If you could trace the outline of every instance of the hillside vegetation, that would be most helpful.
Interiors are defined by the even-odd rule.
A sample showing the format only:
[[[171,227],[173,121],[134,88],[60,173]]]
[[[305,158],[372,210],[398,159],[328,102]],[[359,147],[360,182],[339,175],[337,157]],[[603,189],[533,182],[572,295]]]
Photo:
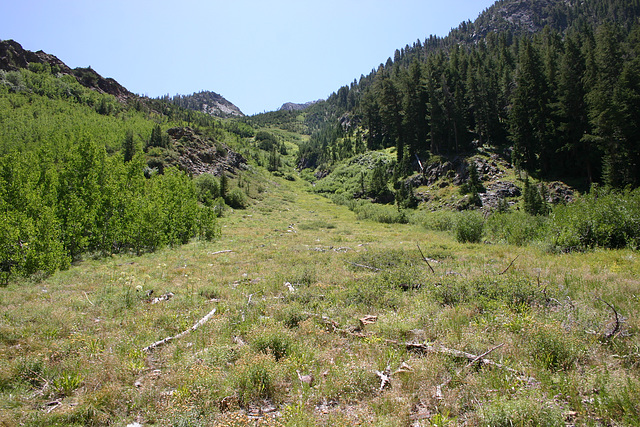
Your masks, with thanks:
[[[463,23],[446,38],[433,37],[404,48],[370,74],[307,107],[243,117],[214,92],[155,99],[138,97],[90,68],[70,69],[51,54],[24,51],[15,41],[0,42],[0,425],[317,426],[628,426],[640,424],[640,260],[640,134],[640,52],[639,1],[500,0],[473,22]],[[214,103],[221,103],[233,117],[215,117]]]

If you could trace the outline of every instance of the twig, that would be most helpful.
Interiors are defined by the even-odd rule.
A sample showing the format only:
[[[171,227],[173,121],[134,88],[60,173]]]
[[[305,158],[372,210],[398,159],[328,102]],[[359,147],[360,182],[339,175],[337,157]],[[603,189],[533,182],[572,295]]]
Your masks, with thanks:
[[[350,264],[357,267],[368,269],[378,272],[382,270],[381,269],[369,266],[366,265],[349,262],[348,263]]]
[[[425,261],[433,274],[435,274],[435,272],[433,268],[427,259],[424,255],[424,254],[421,249],[418,243],[416,243],[417,246],[419,250],[423,260]]]
[[[174,336],[165,338],[165,339],[156,342],[143,349],[144,352],[148,353],[156,348],[165,344],[173,340],[181,338],[189,333],[193,332],[205,323],[211,319],[216,312],[217,308],[215,308],[197,322],[190,328]]]
[[[501,275],[502,275],[506,273],[511,267],[514,263],[519,257],[520,255],[518,254],[511,262],[507,267],[507,268],[500,273],[498,274]]]
[[[215,255],[225,253],[229,253],[234,251],[232,250],[223,250],[219,251],[210,253],[207,254],[209,255]]]
[[[505,370],[518,376],[519,379],[529,381],[533,379],[521,372],[492,360],[484,358],[483,355],[478,356],[473,354],[454,349],[452,349],[442,346],[434,346],[425,344],[409,343],[401,343],[409,350],[415,350],[427,353],[437,353],[446,354],[467,359],[473,363],[478,362]],[[386,341],[391,343],[402,344],[396,341]],[[490,352],[501,346],[495,348],[490,350]]]
[[[457,377],[468,368],[478,361],[483,359],[484,357],[500,347],[504,346],[504,343],[496,346],[471,360],[470,362],[461,369],[456,372],[455,377]],[[437,386],[436,391],[436,395],[442,396],[442,388],[446,387],[453,379],[453,375],[452,377],[443,383]]]
[[[93,306],[94,306],[94,303],[90,300],[86,291],[83,291],[84,294],[88,302]]]
[[[611,308],[614,313],[616,322],[614,328],[610,333],[606,334],[606,338],[609,339],[615,336],[618,332],[620,328],[619,314],[618,313],[614,306],[606,301],[598,297],[596,297],[596,299],[604,303]]]
[[[459,373],[463,370],[468,368],[472,365],[479,360],[483,359],[486,356],[491,353],[495,350],[504,346],[504,342],[494,347],[482,354],[478,356],[474,359],[469,362]]]

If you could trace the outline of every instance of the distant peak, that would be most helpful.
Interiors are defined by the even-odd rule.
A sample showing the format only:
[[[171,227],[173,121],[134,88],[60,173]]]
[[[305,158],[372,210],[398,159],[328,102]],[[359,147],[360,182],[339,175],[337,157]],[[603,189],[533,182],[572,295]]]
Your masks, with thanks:
[[[279,111],[298,111],[303,110],[314,104],[318,102],[320,102],[320,100],[315,100],[317,101],[312,101],[300,104],[301,103],[293,103],[289,102],[284,104],[280,107]]]

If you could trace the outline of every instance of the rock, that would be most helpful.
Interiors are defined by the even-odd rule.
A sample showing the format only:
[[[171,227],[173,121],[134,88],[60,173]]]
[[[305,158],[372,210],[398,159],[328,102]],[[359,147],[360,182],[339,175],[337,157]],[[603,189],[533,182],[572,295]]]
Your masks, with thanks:
[[[247,169],[247,162],[242,155],[234,151],[224,144],[215,141],[200,134],[188,127],[177,127],[166,130],[178,155],[177,160],[172,158],[168,165],[172,162],[182,169],[193,175],[197,175],[208,173],[219,176],[224,172],[235,173],[239,170]]]
[[[554,204],[561,204],[570,203],[575,200],[575,191],[571,187],[564,183],[559,181],[555,181],[547,184],[548,197],[547,202]]]

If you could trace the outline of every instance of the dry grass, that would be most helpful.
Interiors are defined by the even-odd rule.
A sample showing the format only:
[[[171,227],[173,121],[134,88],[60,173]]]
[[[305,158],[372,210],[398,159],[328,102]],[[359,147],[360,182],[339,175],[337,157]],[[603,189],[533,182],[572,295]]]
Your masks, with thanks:
[[[387,426],[466,425],[633,425],[640,422],[640,342],[637,334],[639,326],[640,263],[634,251],[597,251],[581,254],[554,255],[535,247],[456,243],[453,234],[427,231],[414,225],[387,225],[355,220],[354,213],[303,190],[301,182],[261,182],[267,190],[249,210],[232,212],[222,220],[222,239],[213,243],[196,242],[144,256],[84,261],[41,282],[14,283],[0,291],[0,425],[125,425],[136,420],[144,425],[309,426],[369,425]],[[402,343],[409,341],[431,343],[479,355],[499,344],[505,344],[486,357],[523,374],[475,364],[448,354],[411,352]],[[186,330],[216,306],[216,316],[192,333],[148,354],[141,350],[151,343]],[[404,362],[411,369],[391,376],[391,386],[381,390],[376,371],[397,370]],[[157,304],[148,303],[150,289],[156,297],[171,291],[175,297]],[[416,242],[434,263],[435,275],[420,258]],[[613,311],[603,301],[615,306],[620,316],[616,336],[607,337],[615,326]],[[379,316],[376,323],[361,328],[358,319],[366,315]],[[312,385],[300,381],[297,373],[314,376]],[[353,264],[383,269],[379,273]],[[500,275],[517,255],[517,259],[504,275]]]

